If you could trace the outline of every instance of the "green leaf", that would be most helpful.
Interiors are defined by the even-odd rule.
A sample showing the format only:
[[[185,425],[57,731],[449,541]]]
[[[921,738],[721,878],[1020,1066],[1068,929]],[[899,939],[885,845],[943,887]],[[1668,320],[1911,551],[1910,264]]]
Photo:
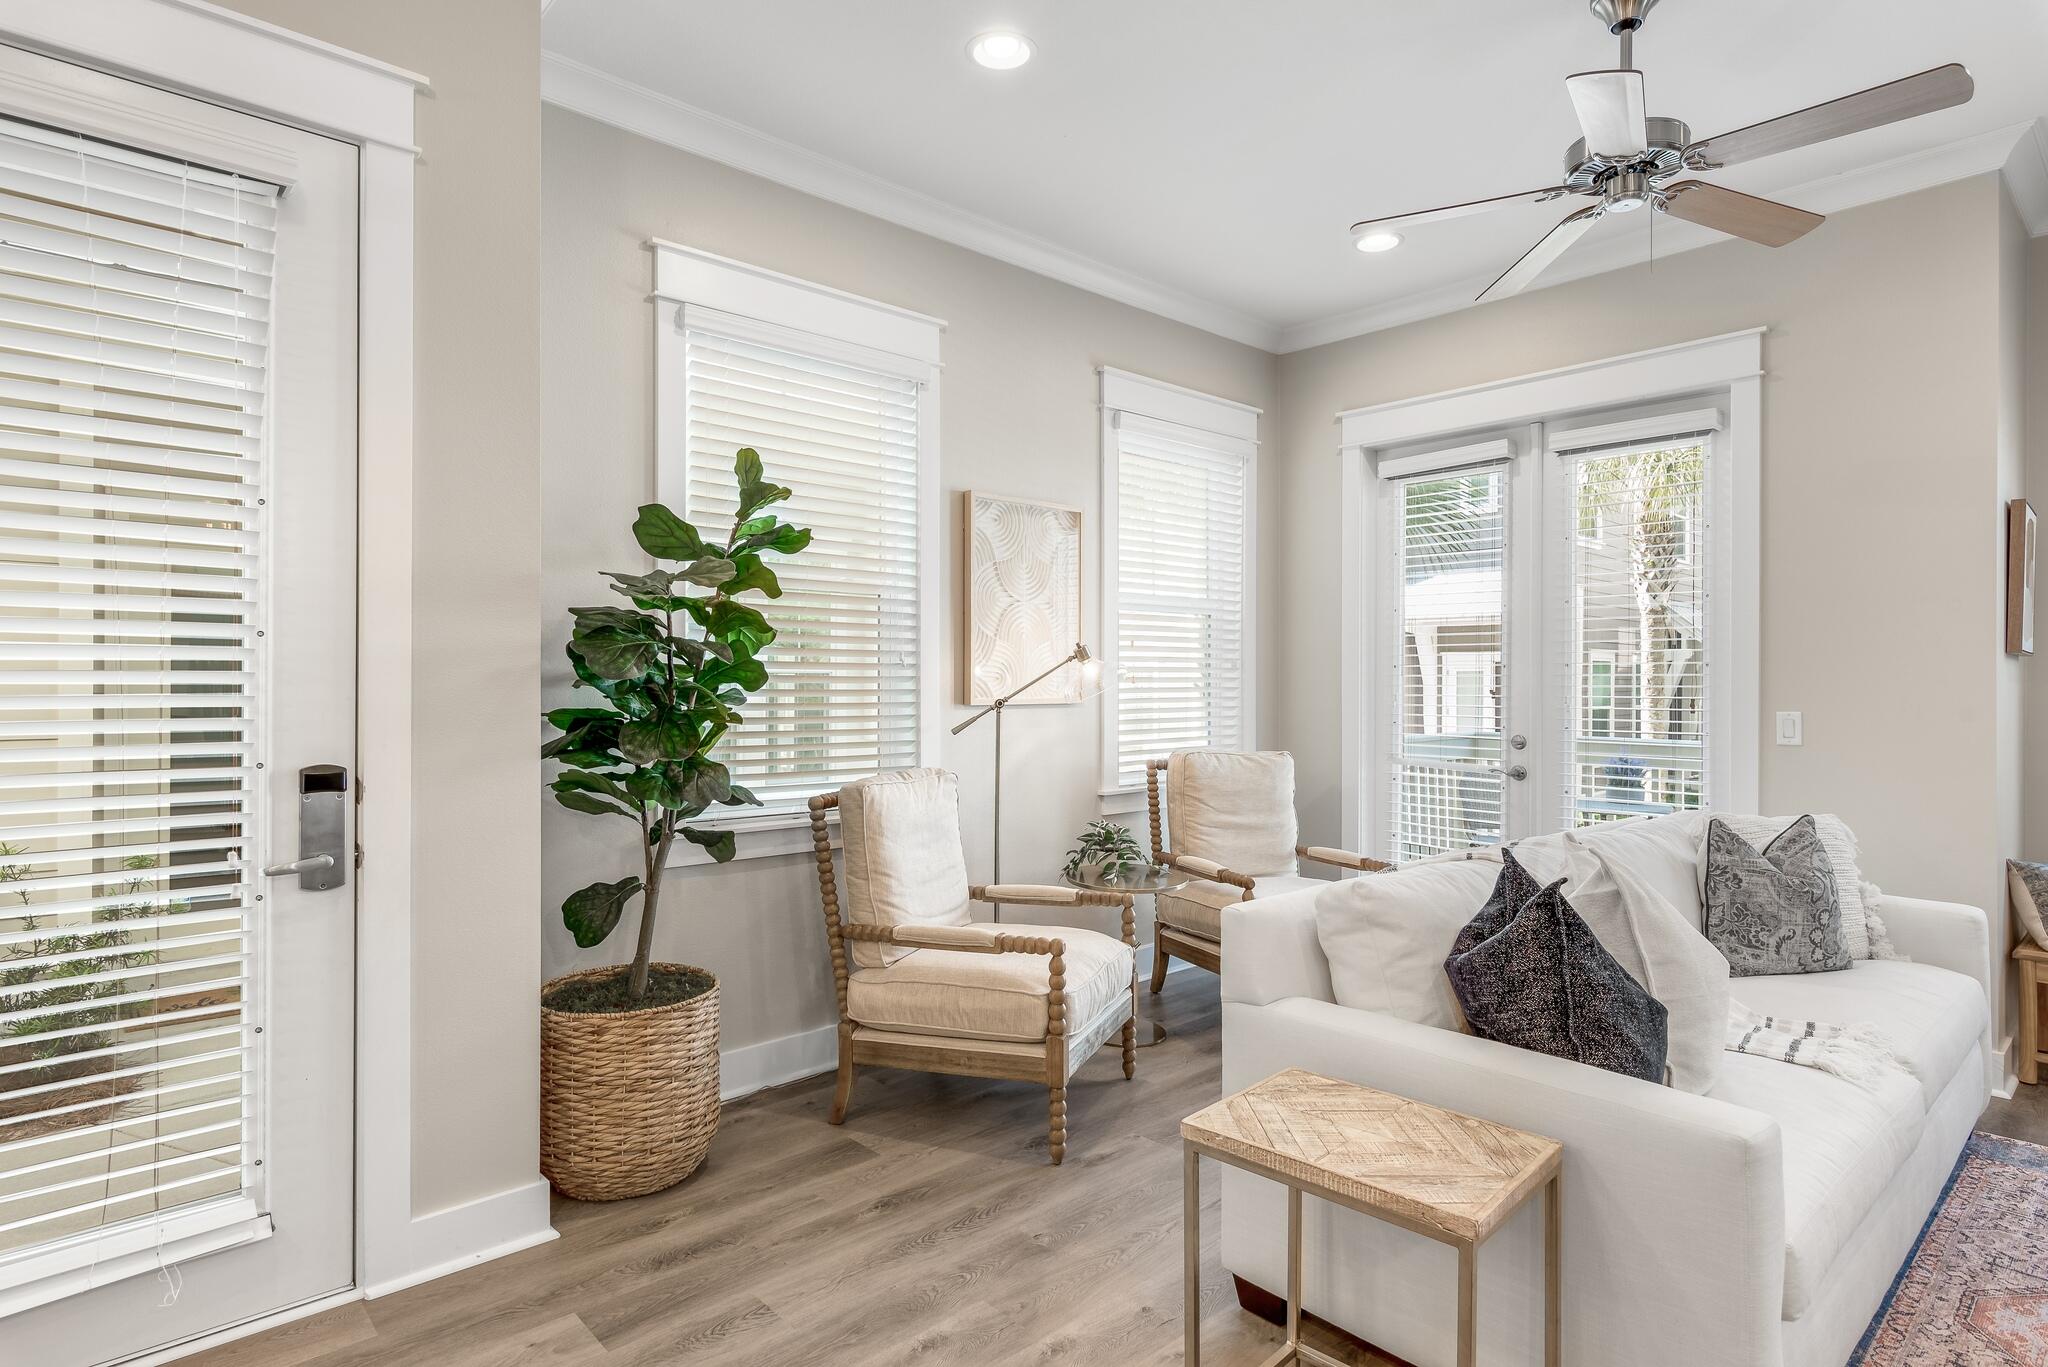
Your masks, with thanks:
[[[636,679],[646,674],[654,661],[656,647],[646,640],[629,636],[610,627],[589,635],[572,638],[569,646],[598,676],[613,680]]]
[[[723,801],[731,791],[729,773],[722,764],[706,759],[695,764],[679,783],[679,792],[686,802],[706,807]]]
[[[645,552],[659,559],[685,561],[697,559],[703,548],[702,537],[692,525],[661,504],[641,506],[633,528],[636,541]]]
[[[697,749],[694,729],[681,719],[671,716],[633,723],[621,728],[619,743],[621,751],[630,762],[643,765],[663,760],[679,760],[691,757]]]
[[[557,802],[568,809],[591,814],[609,814],[636,818],[636,813],[615,803],[606,800],[593,793],[578,791],[563,791],[558,789],[555,794]]]
[[[760,690],[767,681],[767,670],[760,661],[752,658],[736,659],[730,663],[711,666],[700,672],[698,681],[711,688],[730,684],[749,692]]]
[[[749,552],[735,555],[732,562],[737,572],[720,587],[727,595],[737,595],[751,589],[758,589],[771,599],[781,597],[781,590],[777,576],[763,563],[758,554]]]
[[[638,634],[647,639],[657,639],[664,631],[664,622],[648,614],[631,609],[606,606],[602,607],[579,607],[569,609],[576,623],[576,633],[583,634],[609,629]]]
[[[559,708],[548,711],[545,715],[548,724],[560,731],[568,732],[579,722],[614,720],[618,715],[609,709],[591,708]]]
[[[709,613],[706,628],[713,636],[734,647],[744,646],[748,655],[757,655],[761,649],[775,639],[776,631],[756,608],[730,600],[717,602]]]
[[[763,805],[758,797],[751,790],[736,784],[730,784],[728,794],[724,801],[728,805]]]
[[[732,859],[736,851],[736,844],[734,833],[728,830],[710,830],[685,826],[680,832],[686,840],[707,850],[715,862],[723,863]]]
[[[594,883],[570,895],[562,905],[563,920],[579,947],[588,948],[601,944],[618,924],[627,901],[642,890],[642,878],[635,876],[614,883]]]
[[[558,792],[579,791],[610,796],[626,803],[633,800],[627,789],[616,780],[606,775],[578,771],[560,774],[552,782],[552,787]]]
[[[733,575],[735,566],[732,561],[717,556],[707,556],[696,559],[677,573],[677,578],[708,587],[715,587],[723,583]]]
[[[763,480],[764,466],[758,451],[750,447],[738,449],[735,456],[734,469],[737,482],[740,486],[759,483]]]

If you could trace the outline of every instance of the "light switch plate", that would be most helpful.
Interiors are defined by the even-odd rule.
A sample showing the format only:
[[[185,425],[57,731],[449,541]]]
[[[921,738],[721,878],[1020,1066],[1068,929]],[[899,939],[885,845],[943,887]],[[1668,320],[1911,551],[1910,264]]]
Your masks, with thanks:
[[[1776,714],[1776,743],[1783,746],[1803,746],[1803,713],[1795,711],[1781,711]]]

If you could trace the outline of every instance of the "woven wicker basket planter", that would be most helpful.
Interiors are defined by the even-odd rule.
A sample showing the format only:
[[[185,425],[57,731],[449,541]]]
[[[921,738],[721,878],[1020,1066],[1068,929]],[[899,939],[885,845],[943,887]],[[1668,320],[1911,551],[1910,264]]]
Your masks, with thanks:
[[[698,1167],[710,1145],[719,1120],[719,989],[715,982],[709,991],[688,1001],[631,1012],[583,1013],[542,1009],[541,1169],[559,1193],[577,1200],[606,1201],[646,1195],[682,1181]],[[563,976],[543,987],[543,997],[563,983],[619,972],[607,967]]]

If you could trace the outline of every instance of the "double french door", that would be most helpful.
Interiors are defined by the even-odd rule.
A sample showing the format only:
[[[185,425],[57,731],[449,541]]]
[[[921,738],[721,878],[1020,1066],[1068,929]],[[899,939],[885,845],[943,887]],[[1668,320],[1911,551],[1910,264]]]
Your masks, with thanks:
[[[14,48],[0,48],[0,1362],[66,1367],[117,1361],[348,1287],[353,1279],[353,794],[345,778],[355,753],[356,148]],[[334,853],[302,877],[287,870],[309,839]],[[233,163],[239,148],[265,168],[261,176]]]
[[[1374,843],[1398,861],[1595,822],[1706,806],[1714,782],[1714,559],[1719,408],[1698,405],[1643,414],[1598,414],[1527,426],[1435,449],[1375,455],[1380,641],[1370,709],[1376,721]]]

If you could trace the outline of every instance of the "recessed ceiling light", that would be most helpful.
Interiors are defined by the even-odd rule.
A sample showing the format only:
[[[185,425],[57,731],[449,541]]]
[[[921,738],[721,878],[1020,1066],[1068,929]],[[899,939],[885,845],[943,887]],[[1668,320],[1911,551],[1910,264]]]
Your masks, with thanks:
[[[1032,57],[1034,49],[1030,41],[1020,34],[1004,31],[993,31],[976,36],[969,45],[968,51],[973,60],[982,67],[997,70],[1010,70],[1024,65]]]
[[[1380,231],[1361,235],[1354,244],[1360,252],[1374,254],[1389,251],[1400,245],[1404,240],[1401,234],[1392,232]]]

